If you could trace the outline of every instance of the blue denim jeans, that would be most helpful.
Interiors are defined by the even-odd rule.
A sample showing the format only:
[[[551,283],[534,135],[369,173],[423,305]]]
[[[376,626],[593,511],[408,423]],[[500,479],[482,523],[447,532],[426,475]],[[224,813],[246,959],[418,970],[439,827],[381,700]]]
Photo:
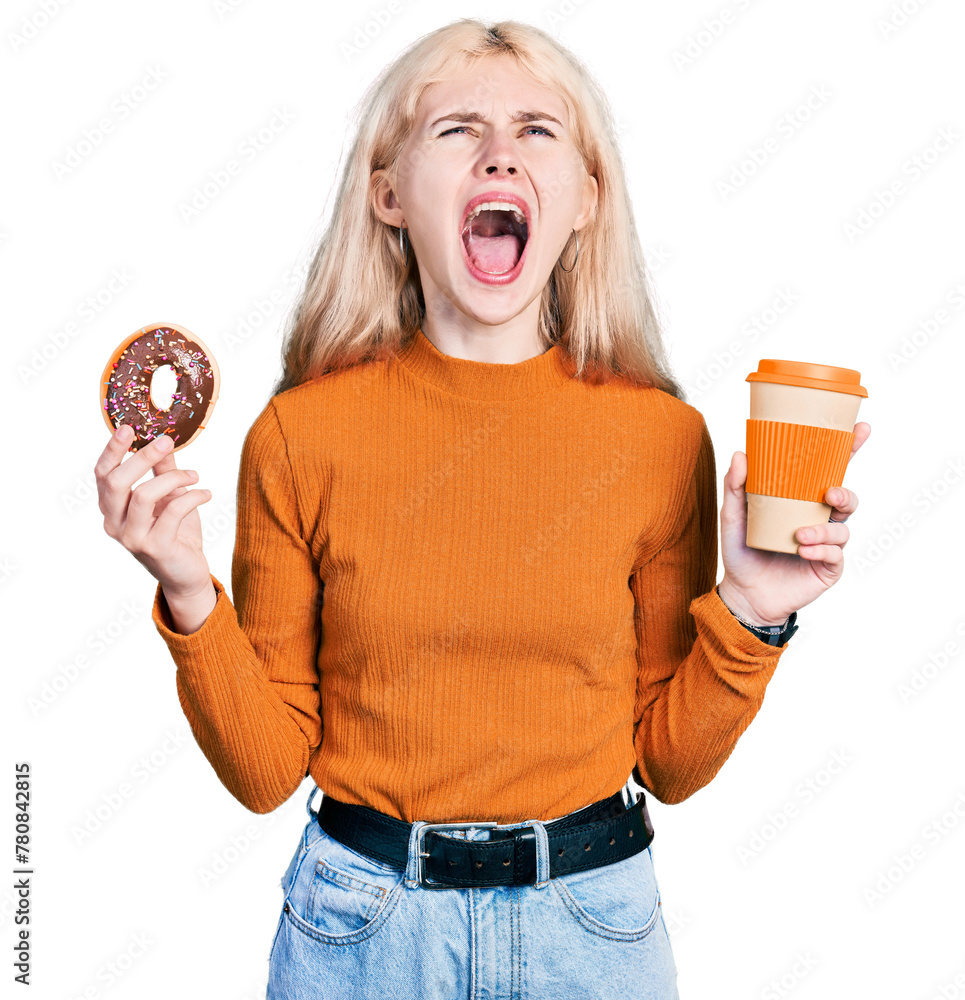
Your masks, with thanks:
[[[311,805],[318,789],[314,784],[306,806],[310,818],[281,883],[285,898],[269,956],[268,1000],[386,1000],[397,997],[424,1000],[625,1000],[678,1000],[675,967],[649,847],[631,858],[594,869],[548,879],[548,850],[543,823],[530,821],[537,835],[537,884],[505,887],[427,889],[416,882],[416,823],[410,843],[408,870],[402,871],[353,851],[322,831]],[[452,831],[449,835],[488,840],[488,829]]]

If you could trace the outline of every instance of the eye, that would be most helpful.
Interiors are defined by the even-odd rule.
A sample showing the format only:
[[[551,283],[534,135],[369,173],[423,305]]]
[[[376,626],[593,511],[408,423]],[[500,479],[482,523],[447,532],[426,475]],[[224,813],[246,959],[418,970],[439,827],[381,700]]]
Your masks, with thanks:
[[[529,132],[535,131],[550,137],[556,137],[548,128],[541,126],[530,126],[524,131]],[[466,126],[460,126],[448,129],[441,133],[440,133],[439,137],[450,134],[465,132]]]

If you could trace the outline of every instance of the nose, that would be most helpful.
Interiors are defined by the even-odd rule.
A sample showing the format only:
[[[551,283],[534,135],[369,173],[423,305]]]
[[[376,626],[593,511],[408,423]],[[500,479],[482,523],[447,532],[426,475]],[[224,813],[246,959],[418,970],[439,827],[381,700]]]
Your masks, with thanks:
[[[486,164],[484,172],[488,175],[498,174],[501,170],[510,175],[517,174],[516,154],[511,141],[505,134],[495,132],[482,155],[482,162]]]

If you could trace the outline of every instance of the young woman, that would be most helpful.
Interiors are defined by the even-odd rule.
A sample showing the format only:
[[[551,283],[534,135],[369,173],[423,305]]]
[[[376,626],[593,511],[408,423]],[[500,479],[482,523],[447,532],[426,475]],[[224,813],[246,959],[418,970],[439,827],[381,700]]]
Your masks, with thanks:
[[[270,955],[269,997],[676,997],[676,973],[654,873],[644,789],[662,802],[679,802],[713,779],[758,709],[799,610],[838,580],[855,496],[847,489],[828,491],[833,521],[802,532],[799,558],[744,546],[745,455],[737,451],[725,479],[720,535],[725,571],[717,588],[716,471],[710,435],[668,371],[606,100],[580,63],[543,31],[512,21],[489,26],[467,18],[418,40],[384,72],[368,94],[328,231],[321,242],[286,341],[284,376],[245,437],[240,466],[232,603],[203,556],[195,473],[177,469],[164,436],[122,463],[132,432],[120,427],[96,464],[105,528],[158,578],[153,618],[177,665],[177,691],[198,742],[227,789],[254,812],[268,813],[311,778],[307,824],[282,881],[284,901]],[[871,430],[860,424],[855,451]]]

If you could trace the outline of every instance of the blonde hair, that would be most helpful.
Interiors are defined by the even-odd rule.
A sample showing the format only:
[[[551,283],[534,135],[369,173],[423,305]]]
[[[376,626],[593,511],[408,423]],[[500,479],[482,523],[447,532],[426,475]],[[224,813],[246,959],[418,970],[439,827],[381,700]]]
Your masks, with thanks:
[[[369,361],[386,359],[407,344],[424,320],[424,300],[411,245],[408,264],[403,267],[397,229],[378,220],[371,202],[371,174],[378,169],[393,171],[415,122],[420,99],[427,86],[448,79],[487,56],[509,54],[542,85],[556,90],[567,106],[575,141],[588,173],[597,178],[598,198],[596,214],[579,233],[578,265],[569,273],[556,263],[542,294],[537,335],[546,349],[557,343],[571,363],[575,377],[593,381],[620,378],[634,384],[654,386],[681,399],[684,393],[670,370],[654,305],[650,280],[634,222],[623,166],[607,98],[583,64],[544,30],[511,19],[491,24],[465,17],[417,39],[378,76],[361,100],[358,127],[336,195],[333,213],[308,270],[303,290],[288,319],[283,348],[283,373],[273,389],[273,395],[323,375]]]

